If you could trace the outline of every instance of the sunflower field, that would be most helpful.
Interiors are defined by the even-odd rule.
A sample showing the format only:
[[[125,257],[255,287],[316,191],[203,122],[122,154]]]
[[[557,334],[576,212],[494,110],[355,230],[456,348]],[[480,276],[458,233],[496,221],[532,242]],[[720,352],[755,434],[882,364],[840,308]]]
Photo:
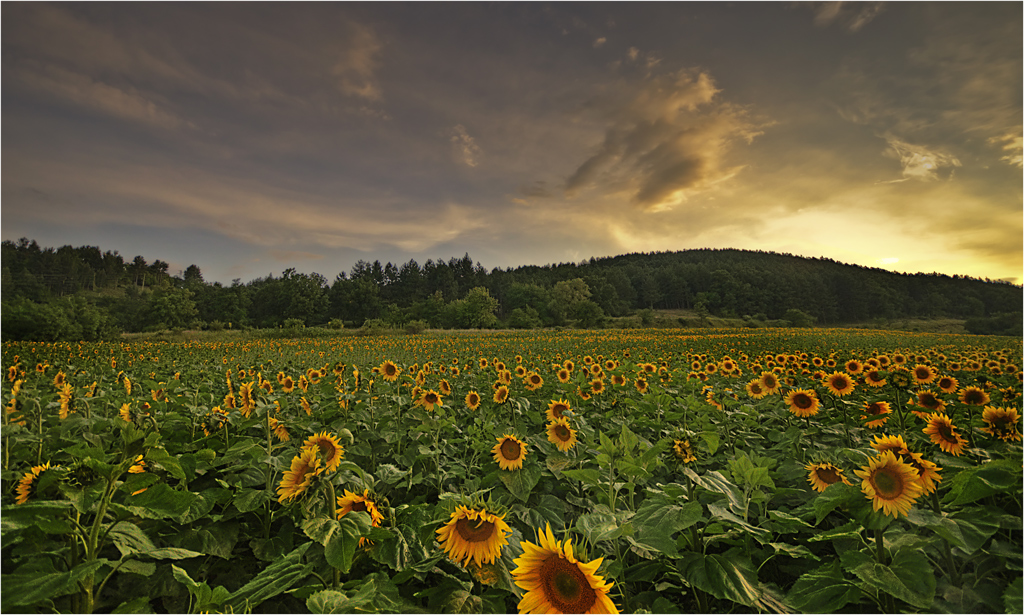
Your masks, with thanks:
[[[460,332],[231,342],[3,343],[2,608],[3,612],[356,612],[704,612],[1022,612],[1021,344],[1020,339],[833,329],[688,330]]]

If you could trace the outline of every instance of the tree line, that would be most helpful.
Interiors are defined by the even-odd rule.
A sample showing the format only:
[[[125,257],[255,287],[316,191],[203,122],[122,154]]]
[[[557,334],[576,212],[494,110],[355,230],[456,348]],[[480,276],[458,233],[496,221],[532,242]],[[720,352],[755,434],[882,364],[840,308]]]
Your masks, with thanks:
[[[269,328],[308,326],[359,327],[368,322],[396,326],[413,323],[432,328],[532,328],[558,326],[601,327],[610,318],[663,309],[693,310],[696,314],[740,318],[752,323],[783,319],[830,326],[890,319],[947,317],[965,319],[982,333],[1003,333],[1004,322],[1015,332],[1024,295],[1020,286],[992,280],[939,274],[904,274],[832,261],[761,251],[713,249],[628,254],[579,262],[487,270],[468,256],[400,264],[360,261],[330,280],[318,273],[306,274],[290,269],[243,283],[237,279],[229,285],[206,282],[198,265],[191,265],[178,275],[170,275],[167,262],[137,256],[131,260],[94,246],[45,248],[26,238],[2,243],[2,333],[7,340],[106,339],[123,332],[194,328]]]

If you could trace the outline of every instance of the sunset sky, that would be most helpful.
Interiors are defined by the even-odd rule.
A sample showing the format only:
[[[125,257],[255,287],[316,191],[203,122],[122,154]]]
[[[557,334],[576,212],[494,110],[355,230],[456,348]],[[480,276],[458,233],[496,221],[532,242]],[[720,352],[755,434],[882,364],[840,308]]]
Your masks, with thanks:
[[[1022,13],[1021,3],[416,3],[231,3],[49,4],[2,4],[2,239],[35,238],[42,246],[87,245],[169,262],[172,275],[195,263],[208,281],[250,280],[292,267],[332,278],[359,259],[395,262],[469,256],[487,268],[575,261],[632,252],[727,248],[781,252],[909,272],[935,272],[1022,281]]]

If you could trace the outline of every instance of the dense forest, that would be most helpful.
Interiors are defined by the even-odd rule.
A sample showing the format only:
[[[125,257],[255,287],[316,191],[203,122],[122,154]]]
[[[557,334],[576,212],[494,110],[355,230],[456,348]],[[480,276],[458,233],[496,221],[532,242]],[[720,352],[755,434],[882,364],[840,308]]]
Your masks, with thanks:
[[[167,262],[136,256],[131,260],[94,246],[45,248],[26,238],[2,243],[2,337],[43,341],[108,339],[120,333],[172,329],[271,328],[308,326],[359,327],[368,322],[402,327],[411,322],[430,328],[532,328],[554,326],[602,327],[612,318],[661,309],[689,309],[703,320],[706,315],[741,318],[752,326],[771,321],[830,326],[905,318],[964,318],[971,332],[1019,335],[1023,294],[1021,286],[988,280],[936,274],[903,274],[820,259],[768,252],[728,249],[630,254],[581,262],[487,270],[468,257],[399,264],[358,261],[349,272],[338,273],[334,279],[288,270],[244,283],[235,279],[230,286],[206,282],[195,264],[172,276]]]

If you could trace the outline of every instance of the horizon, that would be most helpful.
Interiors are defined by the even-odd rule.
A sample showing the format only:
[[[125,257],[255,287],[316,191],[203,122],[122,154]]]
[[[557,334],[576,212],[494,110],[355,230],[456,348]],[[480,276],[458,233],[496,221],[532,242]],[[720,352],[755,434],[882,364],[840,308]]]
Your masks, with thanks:
[[[59,4],[3,3],[3,95],[2,240],[32,239],[45,247],[82,246],[167,262],[174,273],[196,264],[208,282],[248,281],[285,271],[348,273],[357,261],[401,264],[469,255],[486,268],[542,267],[638,253],[736,249],[822,259],[898,273],[955,275],[1021,285],[1024,275],[1021,11],[1014,3],[725,3],[381,4]]]

